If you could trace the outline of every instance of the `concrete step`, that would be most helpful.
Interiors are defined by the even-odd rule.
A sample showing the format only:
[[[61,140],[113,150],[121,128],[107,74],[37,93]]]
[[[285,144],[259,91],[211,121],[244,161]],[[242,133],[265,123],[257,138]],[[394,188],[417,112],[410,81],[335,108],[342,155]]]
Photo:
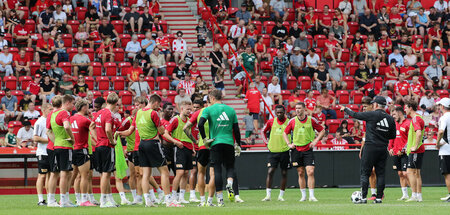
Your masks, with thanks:
[[[168,27],[172,30],[176,30],[174,29],[180,30],[184,30],[188,29],[194,31],[195,33],[195,26],[183,24],[178,24],[180,25],[168,25],[171,27]]]
[[[191,30],[192,28],[191,26],[190,29],[183,28],[179,28],[179,26],[175,28],[171,27],[168,28],[173,32],[180,31],[184,32],[182,33],[185,34],[185,35],[190,33],[191,34],[195,34],[196,32],[195,30]]]
[[[194,14],[190,11],[183,11],[177,10],[179,11],[161,11],[164,15],[164,17],[169,16],[177,15],[179,17],[187,16],[191,16]]]
[[[190,9],[189,10],[188,6],[182,6],[178,7],[162,7],[160,11],[160,12],[164,13],[168,12],[172,12],[187,13],[192,13]]]
[[[182,17],[165,17],[165,19],[168,23],[171,22],[186,21],[196,21],[194,22],[198,23],[197,19],[194,18],[194,16],[186,16],[186,18]]]
[[[166,15],[164,16],[165,18],[172,17],[179,17],[177,18],[184,17],[193,17],[194,15],[192,13],[188,14],[187,13],[185,14],[176,13],[168,12],[163,13]]]
[[[187,20],[174,20],[176,21],[171,20],[167,20],[168,25],[171,26],[181,26],[185,25],[189,26],[194,29],[195,29],[196,25],[197,27],[198,21],[192,20],[191,21]]]
[[[188,10],[189,6],[188,5],[178,4],[172,4],[174,5],[168,4],[164,4],[166,5],[161,6],[161,10],[171,8],[178,8],[182,9],[187,8]]]
[[[186,2],[186,0],[161,0],[159,1],[161,4],[168,3],[181,3],[185,4]]]

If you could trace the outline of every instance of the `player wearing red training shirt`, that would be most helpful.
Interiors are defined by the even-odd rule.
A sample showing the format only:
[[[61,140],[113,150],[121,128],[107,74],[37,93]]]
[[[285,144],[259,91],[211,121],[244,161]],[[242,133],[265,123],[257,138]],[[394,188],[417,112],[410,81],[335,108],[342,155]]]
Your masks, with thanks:
[[[244,99],[244,103],[245,101],[247,104],[247,108],[252,116],[253,118],[253,122],[255,130],[255,134],[258,134],[258,122],[260,110],[260,106],[261,94],[256,88],[254,83],[251,83],[250,85],[250,89],[248,90]]]
[[[284,140],[293,151],[292,156],[292,166],[296,168],[299,176],[299,184],[302,195],[301,201],[306,201],[306,190],[305,169],[308,176],[309,201],[317,201],[314,195],[314,188],[315,184],[314,173],[314,158],[313,149],[326,133],[323,127],[316,119],[306,115],[306,106],[303,102],[296,105],[296,112],[297,116],[289,121],[289,123],[283,134]],[[292,143],[288,136],[292,131]],[[320,133],[316,136],[314,130]]]

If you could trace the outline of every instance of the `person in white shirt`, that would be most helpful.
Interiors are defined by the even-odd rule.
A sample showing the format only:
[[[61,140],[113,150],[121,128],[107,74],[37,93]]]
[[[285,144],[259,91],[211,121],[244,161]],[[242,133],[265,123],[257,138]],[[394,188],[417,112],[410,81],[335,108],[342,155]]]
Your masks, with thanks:
[[[262,98],[265,102],[269,108],[272,108],[273,104],[272,98],[270,97],[268,93],[268,89],[265,87],[264,87],[261,94]],[[266,108],[265,113],[271,117],[270,112],[272,112],[272,110]],[[260,108],[263,113],[264,111],[264,102],[261,102],[260,104]]]
[[[0,54],[0,72],[6,72],[5,76],[9,76],[13,75],[13,70],[11,65],[12,65],[13,60],[13,56],[10,52],[9,54],[9,47],[7,46],[3,46],[3,49],[1,53]]]
[[[63,11],[62,10],[62,6],[57,4],[56,9],[53,13],[53,17],[55,21],[55,22],[59,20],[61,20],[63,24],[67,24],[67,16],[65,12]]]
[[[50,168],[48,162],[47,146],[48,142],[47,134],[46,121],[46,117],[52,110],[52,105],[48,104],[43,104],[41,109],[43,114],[34,124],[33,136],[33,140],[37,143],[37,147],[36,154],[38,162],[38,175],[36,183],[36,187],[38,198],[38,206],[45,206],[46,202],[43,197],[43,192],[44,186],[46,179],[47,174],[49,174]]]
[[[176,35],[177,35],[177,39],[172,42],[172,50],[174,53],[174,59],[177,66],[179,62],[179,59],[184,59],[184,54],[185,56],[187,48],[187,44],[186,41],[181,37],[183,37],[183,33],[182,31],[178,31]]]
[[[279,79],[277,76],[273,76],[271,82],[268,86],[268,92],[269,96],[273,99],[271,100],[277,103],[275,104],[282,104],[281,87],[279,83]]]
[[[444,177],[447,188],[449,194],[445,197],[441,198],[442,201],[450,202],[450,146],[449,142],[450,132],[450,98],[443,98],[437,103],[440,107],[441,111],[445,114],[440,118],[439,123],[439,128],[437,138],[437,144],[436,146],[439,151],[439,158],[441,173]]]
[[[30,148],[34,148],[35,146],[33,140],[33,128],[31,128],[31,124],[29,121],[25,121],[22,123],[23,127],[19,129],[18,134],[17,132],[18,144],[20,144],[23,148],[27,147]]]
[[[133,82],[131,86],[129,87],[129,91],[133,94],[133,98],[134,97],[138,96],[137,97],[142,95],[143,92],[147,93],[145,94],[150,94],[150,90],[151,91],[149,84],[148,86],[148,82],[145,81],[145,76],[144,74],[140,74],[139,77],[139,81]]]
[[[344,0],[339,3],[338,7],[342,12],[344,14],[348,16],[350,15],[352,10],[352,6],[350,2],[348,0]]]
[[[422,108],[430,112],[432,112],[431,108],[435,105],[435,101],[433,97],[432,96],[432,92],[428,91],[426,91],[424,96],[420,99],[419,107],[425,106],[425,108]]]
[[[314,73],[318,68],[318,64],[320,63],[320,59],[319,55],[314,52],[316,52],[314,48],[309,49],[309,53],[306,57],[305,63],[306,61],[306,65],[303,69],[308,76],[312,77]]]
[[[28,110],[23,113],[23,118],[28,120],[32,120],[37,119],[41,116],[40,115],[39,111],[35,110],[35,105],[34,103],[30,103],[29,105],[28,103]]]
[[[233,43],[237,45],[237,47],[240,47],[242,40],[245,37],[246,33],[245,22],[244,20],[240,20],[238,24],[232,26],[229,31],[227,35],[233,39]]]
[[[140,52],[141,48],[141,46],[139,42],[137,41],[138,39],[137,35],[134,34],[131,39],[131,41],[127,43],[125,50],[125,51],[127,54],[128,58],[132,59]]]
[[[342,132],[343,131],[339,130],[337,131],[336,132],[336,137],[330,141],[332,142],[330,143],[334,144],[334,145],[332,149],[335,150],[343,150],[348,147],[344,146],[336,146],[339,145],[345,145],[349,143],[344,139],[342,137]]]
[[[0,33],[0,51],[1,49],[2,51],[4,46],[8,46],[8,41],[4,39],[4,35],[5,37],[4,33]]]
[[[437,11],[437,12],[442,14],[443,13],[447,12],[448,10],[448,3],[446,1],[442,0],[437,0],[436,2],[435,0],[434,7]]]

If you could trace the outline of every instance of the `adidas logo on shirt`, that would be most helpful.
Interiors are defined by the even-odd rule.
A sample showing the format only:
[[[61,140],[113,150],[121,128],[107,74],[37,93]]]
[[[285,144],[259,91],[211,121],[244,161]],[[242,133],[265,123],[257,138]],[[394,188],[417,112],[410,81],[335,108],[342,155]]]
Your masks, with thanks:
[[[223,111],[219,118],[217,118],[217,121],[229,121],[229,119],[226,113],[224,112]]]

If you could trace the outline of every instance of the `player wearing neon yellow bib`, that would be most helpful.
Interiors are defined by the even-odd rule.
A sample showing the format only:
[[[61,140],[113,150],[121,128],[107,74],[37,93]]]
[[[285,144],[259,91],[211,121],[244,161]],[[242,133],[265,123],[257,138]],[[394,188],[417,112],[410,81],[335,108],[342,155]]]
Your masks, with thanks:
[[[314,173],[314,160],[313,149],[319,141],[324,136],[325,132],[323,127],[316,119],[306,115],[306,105],[301,102],[295,105],[297,117],[290,120],[288,125],[285,130],[283,136],[285,141],[293,151],[292,152],[292,166],[296,168],[299,175],[299,184],[302,195],[301,201],[306,201],[306,190],[305,169],[308,176],[309,201],[317,201],[314,195],[314,188],[315,184]],[[292,143],[288,136],[292,131]],[[316,137],[314,129],[319,133]]]
[[[271,201],[271,195],[272,181],[275,170],[280,164],[282,178],[281,183],[280,190],[280,194],[278,198],[279,201],[284,201],[284,193],[287,181],[287,171],[290,166],[290,156],[289,152],[290,148],[286,143],[283,138],[283,134],[285,129],[288,125],[289,120],[287,118],[285,114],[285,108],[281,105],[277,105],[275,108],[276,117],[268,121],[265,125],[262,131],[262,135],[264,142],[268,142],[267,146],[270,152],[268,157],[268,161],[267,165],[268,169],[268,172],[266,180],[266,197],[262,201]],[[271,139],[267,140],[266,134],[270,132],[270,138]]]

